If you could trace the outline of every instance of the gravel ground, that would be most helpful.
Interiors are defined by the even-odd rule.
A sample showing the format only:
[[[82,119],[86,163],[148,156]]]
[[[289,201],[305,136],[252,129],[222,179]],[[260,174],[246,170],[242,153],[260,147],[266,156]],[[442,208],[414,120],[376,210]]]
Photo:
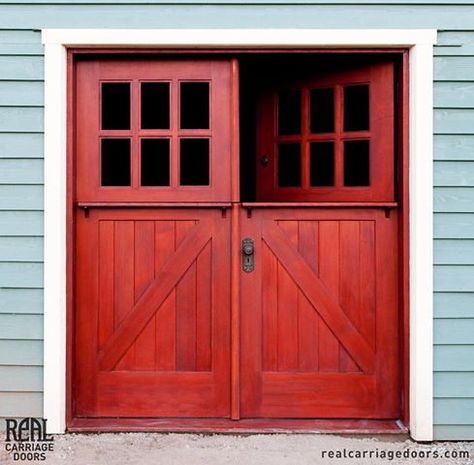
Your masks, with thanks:
[[[374,437],[313,434],[274,434],[241,436],[220,434],[212,435],[185,434],[131,433],[118,433],[114,434],[72,434],[55,436],[54,452],[48,452],[45,461],[20,460],[16,462],[5,450],[5,437],[0,437],[0,465],[30,463],[52,465],[67,464],[96,465],[148,465],[303,465],[326,464],[342,465],[399,464],[437,464],[441,465],[462,464],[474,464],[474,442],[442,442],[430,444],[418,444],[403,436],[380,436]],[[322,451],[331,451],[342,454],[345,448],[347,454],[366,454],[365,458],[330,458]],[[396,454],[424,453],[425,457],[412,458],[380,458],[381,453]],[[468,452],[471,458],[452,458],[461,452]],[[429,454],[439,453],[440,458],[426,457]]]

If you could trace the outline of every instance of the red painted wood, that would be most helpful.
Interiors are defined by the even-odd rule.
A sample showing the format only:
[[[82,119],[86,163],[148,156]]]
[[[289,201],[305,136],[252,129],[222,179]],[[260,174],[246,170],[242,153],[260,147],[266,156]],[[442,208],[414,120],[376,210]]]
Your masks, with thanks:
[[[306,371],[314,371],[318,370],[319,362],[319,353],[317,343],[319,336],[319,328],[320,318],[315,314],[309,301],[305,296],[300,295],[298,302],[298,342],[299,370]],[[311,268],[313,272],[318,273],[318,247],[319,227],[318,223],[307,221],[298,222],[299,236],[298,251]]]
[[[77,402],[75,416],[99,417],[104,416],[131,417],[135,416],[158,417],[174,416],[201,417],[228,417],[230,410],[230,331],[230,308],[223,303],[230,292],[230,271],[228,266],[230,231],[230,219],[222,217],[220,210],[122,209],[93,209],[87,218],[80,214],[77,218],[78,235],[76,286],[77,291],[75,360],[76,368],[75,398]]]
[[[134,189],[97,188],[96,166],[86,163],[93,137],[121,133],[113,131],[82,133],[76,152],[76,169],[92,176],[78,176],[77,206],[89,207],[88,216],[76,209],[76,289],[74,364],[74,398],[77,402],[71,428],[123,428],[117,423],[100,417],[118,417],[125,429],[196,428],[200,430],[233,430],[224,420],[208,420],[204,417],[258,418],[398,418],[400,407],[397,228],[398,216],[395,210],[387,219],[385,210],[398,207],[393,194],[393,171],[381,173],[381,186],[372,186],[370,195],[350,192],[311,198],[312,203],[297,205],[308,200],[304,195],[276,196],[273,203],[247,204],[239,213],[238,146],[238,83],[237,62],[220,62],[179,61],[138,61],[138,71],[131,78],[133,95],[136,102],[138,79],[150,70],[161,72],[163,63],[177,74],[171,79],[212,79],[213,101],[230,112],[213,111],[211,130],[177,130],[178,101],[174,100],[170,137],[196,135],[213,137],[213,153],[231,153],[212,167],[214,184],[209,188],[175,188],[178,177],[177,144],[172,145],[173,189],[138,188],[138,159],[132,157]],[[88,76],[77,94],[94,93],[98,79],[119,79],[124,60],[118,59],[109,67],[91,60],[80,63],[78,76]],[[240,242],[246,235],[255,239],[255,272],[241,273]],[[257,421],[243,419],[240,428],[298,428],[311,430],[316,423]],[[124,132],[137,152],[141,132],[137,124],[139,111],[134,105],[132,130]],[[329,81],[356,82],[367,70],[329,75]],[[79,128],[91,127],[84,109],[94,105],[94,98],[87,103],[78,101]],[[391,65],[383,71],[379,66],[368,79],[386,81],[392,74]],[[179,427],[172,420],[159,422],[156,417],[202,417],[195,423],[184,419]],[[368,137],[382,146],[372,124],[371,131],[350,136]],[[273,122],[260,111],[261,128],[272,128]],[[338,428],[363,428],[362,423],[348,422]],[[325,139],[304,133],[304,141]],[[341,184],[342,168],[339,156],[337,178]],[[393,124],[393,110],[389,107],[388,125]],[[303,178],[308,179],[307,162],[303,167]],[[219,207],[229,208],[233,202],[231,216]],[[303,104],[303,115],[308,115],[308,106]],[[379,427],[390,429],[391,421]],[[387,108],[375,108],[381,115]],[[219,133],[219,123],[227,126]]]
[[[230,187],[231,167],[230,157],[220,155],[230,153],[232,149],[231,124],[231,62],[227,60],[185,60],[153,59],[128,61],[120,58],[100,61],[92,58],[78,61],[76,67],[76,167],[77,173],[87,173],[87,176],[78,176],[76,198],[80,202],[92,201],[97,202],[112,201],[125,202],[168,202],[229,201],[231,193]],[[121,137],[130,138],[132,142],[132,187],[100,187],[100,145],[98,140],[102,137]],[[171,185],[167,187],[139,187],[139,147],[140,137],[150,137],[169,137],[171,141]],[[210,164],[211,186],[190,186],[182,187],[178,185],[179,173],[178,151],[179,137],[210,137]],[[178,89],[180,80],[199,81],[207,81],[211,83],[210,112],[210,129],[179,129],[178,114]],[[170,82],[171,94],[171,129],[143,130],[139,127],[140,106],[138,89],[141,81],[161,81]],[[132,122],[130,130],[100,130],[100,82],[130,82],[132,89]],[[222,111],[225,107],[228,111]]]
[[[312,78],[296,76],[291,82],[273,79],[260,97],[257,110],[257,201],[330,202],[338,201],[375,202],[392,202],[394,198],[394,115],[393,62],[380,62],[345,70],[327,70]],[[348,140],[356,140],[362,138],[370,140],[370,187],[344,187],[343,182],[343,141]],[[369,84],[370,126],[369,131],[343,131],[343,86],[358,83]],[[309,187],[309,144],[310,140],[333,141],[335,145],[335,187]],[[333,133],[321,134],[309,134],[308,100],[309,90],[315,88],[333,88],[335,92],[335,128]],[[281,136],[277,134],[277,92],[286,88],[298,88],[302,90],[303,97],[302,108],[302,129],[300,135]],[[302,186],[279,188],[277,174],[277,150],[278,142],[291,142],[302,143]],[[262,166],[260,159],[264,154],[270,158],[267,166]]]
[[[154,278],[154,245],[155,230],[153,221],[144,221],[135,223],[135,261],[134,265],[135,273],[135,287],[134,292],[137,299],[141,296]],[[153,370],[155,367],[155,351],[156,317],[153,317],[142,332],[138,337],[135,343],[135,368],[138,370]]]
[[[351,322],[359,329],[360,323],[361,318],[360,311],[360,285],[359,278],[362,272],[359,261],[360,253],[359,222],[349,221],[339,223],[340,236],[339,249],[339,265],[340,269],[339,274],[339,301],[341,306]],[[351,356],[343,346],[340,351],[340,369],[344,372],[358,372],[359,368]]]
[[[242,381],[241,417],[309,418],[398,418],[400,405],[398,357],[397,238],[397,216],[394,212],[388,219],[382,209],[361,209],[268,209],[254,208],[250,219],[244,210],[241,217],[243,234],[255,239],[256,270],[242,279],[242,295],[252,295],[252,300],[242,304]]]
[[[329,221],[319,222],[319,274],[320,278],[326,285],[333,295],[338,295],[339,291],[339,266],[340,262],[339,243],[339,236],[340,226],[338,221]],[[319,333],[320,337],[318,341],[319,356],[320,360],[319,369],[322,372],[339,372],[339,355],[340,349],[338,340],[334,334],[323,320],[319,318]]]

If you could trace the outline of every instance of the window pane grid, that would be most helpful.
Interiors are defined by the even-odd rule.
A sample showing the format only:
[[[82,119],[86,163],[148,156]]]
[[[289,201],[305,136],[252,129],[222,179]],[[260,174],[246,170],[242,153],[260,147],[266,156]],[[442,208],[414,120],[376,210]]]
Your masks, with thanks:
[[[159,79],[155,80],[133,80],[125,82],[105,81],[101,83],[101,120],[99,134],[101,138],[126,139],[130,147],[128,155],[120,154],[113,159],[107,144],[101,151],[101,186],[110,186],[158,188],[209,187],[211,183],[211,152],[212,140],[211,117],[211,81],[203,80]]]
[[[342,190],[355,188],[370,187],[370,153],[364,149],[364,153],[358,157],[349,155],[345,147],[349,147],[351,152],[370,143],[371,137],[370,125],[369,88],[368,84],[354,84],[340,83],[330,87],[303,87],[298,90],[280,91],[276,94],[277,114],[274,141],[277,148],[277,154],[283,150],[283,157],[278,154],[277,173],[275,180],[277,188],[298,187],[305,191],[315,191],[329,188]],[[286,108],[288,114],[280,115],[282,105]],[[301,118],[296,118],[296,108],[300,111]],[[318,110],[323,112],[325,116],[315,115]],[[352,117],[346,116],[346,112],[352,110]],[[357,157],[361,162],[362,166],[356,166]],[[301,149],[292,151],[288,147],[297,147]],[[300,174],[296,173],[296,166],[300,166]],[[352,141],[355,143],[347,145],[347,141]],[[358,104],[364,108],[357,108]],[[318,158],[318,151],[322,158]],[[326,116],[330,121],[325,121]],[[282,173],[283,168],[287,173]]]

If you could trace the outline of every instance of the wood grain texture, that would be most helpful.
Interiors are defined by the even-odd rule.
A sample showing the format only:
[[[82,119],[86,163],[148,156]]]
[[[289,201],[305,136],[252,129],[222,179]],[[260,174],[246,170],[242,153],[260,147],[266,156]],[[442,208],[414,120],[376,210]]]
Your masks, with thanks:
[[[273,76],[267,78],[268,82],[257,103],[257,158],[256,162],[257,184],[257,201],[262,202],[305,202],[370,201],[394,201],[393,147],[394,104],[393,91],[393,64],[389,61],[381,61],[351,69],[344,69],[327,67],[314,75],[295,76],[290,80]],[[343,181],[345,140],[358,137],[369,142],[368,176],[371,186],[352,187]],[[369,121],[368,129],[363,131],[347,131],[344,126],[344,87],[361,82],[367,83],[369,87],[368,115]],[[334,183],[329,187],[311,187],[309,178],[310,162],[309,147],[312,140],[334,142],[333,166],[334,172]],[[332,132],[311,134],[308,112],[310,89],[323,89],[332,88],[334,95],[334,127]],[[276,122],[279,118],[278,111],[279,91],[289,89],[298,89],[301,94],[301,127],[296,135],[280,135]],[[290,187],[279,187],[279,147],[286,142],[297,143],[301,148],[300,184]],[[260,163],[260,154],[265,154],[269,160],[265,166]]]
[[[241,410],[243,418],[262,417],[373,417],[377,416],[396,417],[399,413],[398,346],[396,325],[398,308],[396,295],[397,261],[394,245],[397,219],[396,215],[389,221],[382,212],[374,210],[302,209],[269,209],[262,207],[253,210],[250,219],[243,211],[241,219],[243,235],[255,238],[257,263],[255,271],[242,279],[242,295],[253,295],[252,303],[242,303],[242,397]]]
[[[80,214],[78,252],[77,285],[82,297],[78,298],[78,308],[76,357],[77,377],[76,383],[77,415],[133,417],[137,415],[149,417],[188,416],[228,416],[230,412],[229,397],[230,375],[230,307],[224,304],[223,296],[229,296],[230,277],[227,257],[229,253],[230,220],[223,218],[219,209],[94,209],[87,218]],[[84,377],[96,379],[97,389],[91,392],[82,381]]]

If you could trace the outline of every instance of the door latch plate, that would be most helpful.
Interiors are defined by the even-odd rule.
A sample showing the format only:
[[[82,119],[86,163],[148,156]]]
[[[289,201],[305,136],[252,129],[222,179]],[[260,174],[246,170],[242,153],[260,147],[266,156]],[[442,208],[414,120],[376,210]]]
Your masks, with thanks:
[[[249,273],[254,270],[254,242],[251,238],[246,238],[242,240],[242,268],[244,272]]]

